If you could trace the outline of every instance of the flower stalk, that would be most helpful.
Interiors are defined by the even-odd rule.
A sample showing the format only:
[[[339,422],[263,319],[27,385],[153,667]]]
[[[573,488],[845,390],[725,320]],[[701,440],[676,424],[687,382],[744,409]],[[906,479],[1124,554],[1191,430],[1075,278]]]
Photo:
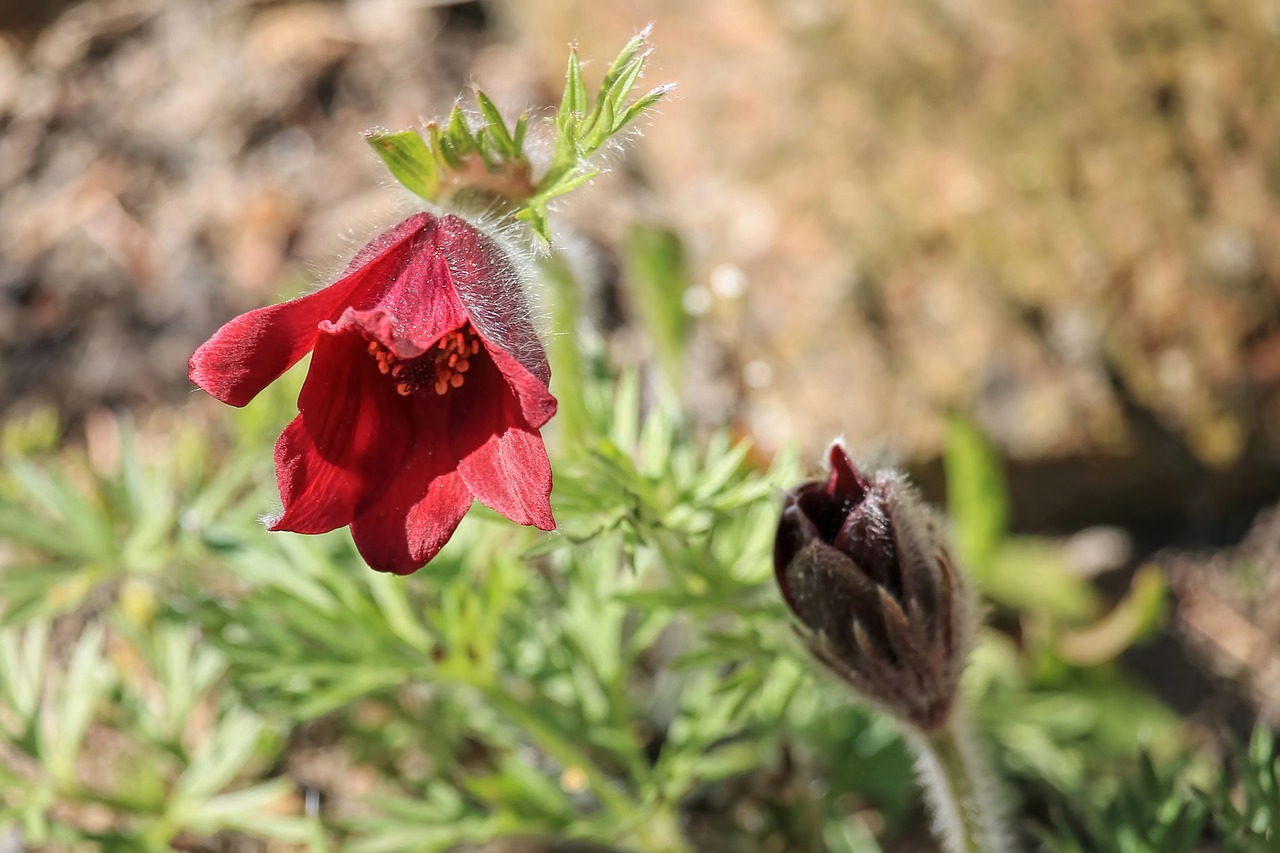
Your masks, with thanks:
[[[928,733],[905,726],[908,742],[916,756],[916,772],[933,816],[933,832],[946,853],[1009,853],[1011,848],[1004,830],[1003,809],[989,770],[962,710],[956,707],[945,725]]]

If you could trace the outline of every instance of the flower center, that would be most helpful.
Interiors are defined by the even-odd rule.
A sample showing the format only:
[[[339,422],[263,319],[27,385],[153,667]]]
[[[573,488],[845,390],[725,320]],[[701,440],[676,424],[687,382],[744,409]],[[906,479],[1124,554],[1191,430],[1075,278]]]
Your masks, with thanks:
[[[431,389],[437,395],[443,395],[453,388],[461,387],[471,366],[470,359],[480,351],[481,344],[473,328],[469,325],[447,334],[430,350],[412,359],[401,359],[376,341],[369,341],[367,352],[377,360],[379,372],[396,380],[395,390],[400,396],[407,396]]]

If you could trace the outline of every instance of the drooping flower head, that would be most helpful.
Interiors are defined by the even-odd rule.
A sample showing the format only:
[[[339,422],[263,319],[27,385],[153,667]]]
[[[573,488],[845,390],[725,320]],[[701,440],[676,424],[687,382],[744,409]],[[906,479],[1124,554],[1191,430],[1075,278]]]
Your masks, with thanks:
[[[361,248],[339,280],[315,293],[239,316],[224,326],[189,359],[191,381],[223,402],[241,407],[310,351],[315,352],[298,399],[299,413],[276,443],[275,459],[283,512],[268,524],[271,529],[317,534],[349,525],[360,553],[373,569],[405,574],[422,567],[446,543],[475,498],[515,522],[548,530],[555,526],[550,506],[551,470],[539,430],[556,411],[547,359],[529,317],[517,270],[496,242],[460,217],[419,212]]]
[[[927,732],[943,724],[950,714],[968,646],[972,608],[965,579],[952,561],[938,520],[924,507],[900,474],[881,470],[869,478],[855,468],[839,443],[829,449],[830,473],[825,481],[807,482],[787,492],[775,542],[775,574],[783,597],[800,622],[813,655],[871,701]]]

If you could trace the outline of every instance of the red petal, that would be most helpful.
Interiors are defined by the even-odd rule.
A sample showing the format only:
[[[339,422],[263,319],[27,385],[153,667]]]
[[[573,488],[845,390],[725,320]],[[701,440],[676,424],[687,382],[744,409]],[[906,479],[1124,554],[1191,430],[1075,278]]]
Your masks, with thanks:
[[[554,415],[557,409],[557,401],[549,391],[547,383],[526,369],[523,364],[501,349],[490,345],[486,341],[486,349],[491,359],[502,375],[510,392],[516,396],[523,420],[531,427],[540,428]]]
[[[455,407],[451,410],[449,441],[458,463],[458,470],[471,493],[487,506],[519,524],[532,525],[544,530],[554,529],[555,525],[549,501],[552,484],[551,468],[540,434],[524,418],[520,400],[492,365],[481,362],[468,374],[467,385],[472,386],[465,405]]]
[[[501,349],[540,381],[544,391],[550,380],[550,370],[546,355],[532,323],[519,272],[497,242],[458,216],[446,215],[438,220],[435,235],[441,254],[447,259],[453,287],[489,349]]]
[[[432,249],[419,247],[398,273],[394,282],[375,304],[358,308],[347,307],[338,318],[321,324],[321,330],[330,334],[358,334],[368,340],[375,340],[401,359],[412,359],[433,347],[442,336],[463,327],[468,321],[468,316],[450,286],[447,266]]]
[[[832,444],[829,450],[830,471],[826,486],[827,495],[838,497],[855,504],[863,500],[870,485],[866,479],[853,464],[843,446],[837,442]]]
[[[465,325],[470,318],[455,292],[449,267],[434,244],[434,230],[411,245],[402,261],[402,266],[376,300],[365,300],[344,314],[339,324],[349,326],[355,325],[376,336],[377,340],[402,359],[419,355],[435,344],[441,336]]]
[[[243,406],[315,346],[320,322],[333,318],[343,306],[350,303],[366,289],[376,298],[396,277],[396,265],[404,261],[403,246],[434,223],[429,214],[420,214],[406,220],[366,245],[351,263],[342,279],[318,292],[283,303],[254,310],[233,319],[221,328],[194,353],[189,362],[189,376],[194,383],[221,401],[236,406]]]
[[[549,501],[552,485],[552,472],[543,442],[537,431],[525,426],[513,426],[500,433],[492,435],[479,447],[460,461],[458,469],[468,489],[483,503],[516,523],[535,526],[543,530],[553,530],[555,525]]]
[[[299,397],[299,415],[285,430],[276,445],[277,478],[285,512],[271,523],[270,529],[309,533],[325,532],[348,524],[378,495],[393,476],[408,444],[410,420],[406,401],[394,393],[393,385],[378,373],[374,360],[366,353],[366,343],[361,337],[324,335],[317,344],[316,353]]]
[[[369,566],[379,571],[406,574],[414,572],[433,558],[450,538],[471,504],[473,498],[444,450],[443,443],[429,433],[418,432],[413,451],[398,475],[387,487],[377,502],[372,505],[351,524],[352,535],[358,550]]]

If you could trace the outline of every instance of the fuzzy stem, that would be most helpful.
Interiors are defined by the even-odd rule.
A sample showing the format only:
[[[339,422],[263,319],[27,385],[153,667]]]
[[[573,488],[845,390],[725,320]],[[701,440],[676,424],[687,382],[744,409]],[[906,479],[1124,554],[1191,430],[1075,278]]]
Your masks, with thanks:
[[[925,792],[933,817],[933,831],[946,853],[1011,853],[1012,847],[1005,832],[1002,808],[990,774],[975,742],[962,708],[957,707],[945,725],[932,732],[908,731],[908,740],[917,756],[917,776]]]

